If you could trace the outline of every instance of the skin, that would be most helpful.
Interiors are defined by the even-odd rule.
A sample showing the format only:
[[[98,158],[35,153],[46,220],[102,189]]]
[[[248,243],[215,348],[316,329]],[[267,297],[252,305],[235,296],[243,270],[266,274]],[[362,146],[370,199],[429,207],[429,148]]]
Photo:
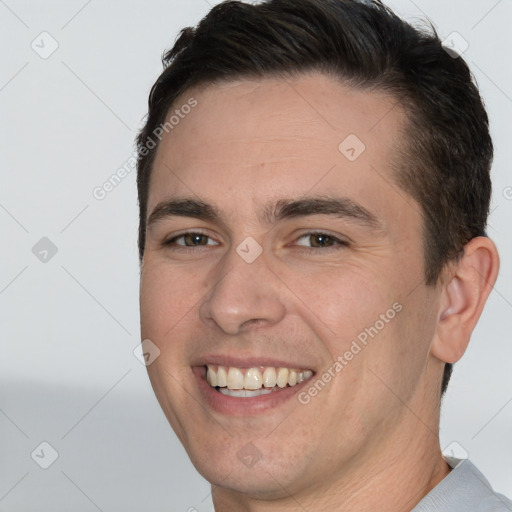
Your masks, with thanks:
[[[211,482],[216,511],[358,510],[409,511],[450,471],[441,456],[438,433],[441,381],[444,363],[460,359],[498,272],[498,256],[491,240],[479,237],[470,242],[462,259],[446,267],[436,286],[425,286],[421,210],[418,204],[396,185],[390,162],[406,118],[394,99],[383,94],[352,89],[321,74],[309,74],[290,80],[244,80],[212,85],[185,93],[176,106],[193,96],[198,105],[160,142],[149,187],[148,218],[158,204],[171,198],[193,198],[217,207],[221,219],[213,221],[186,216],[167,216],[149,225],[141,273],[140,297],[142,337],[151,339],[161,352],[147,370],[161,407],[199,472]],[[272,357],[315,372],[313,381],[322,376],[365,328],[372,326],[397,302],[402,308],[334,378],[305,405],[294,396],[275,407],[252,414],[226,414],[213,409],[201,393],[193,369],[203,357],[228,354],[241,359]],[[344,197],[362,206],[377,219],[377,227],[350,217],[315,214],[269,222],[260,213],[278,200],[293,200],[306,197]],[[337,148],[350,133],[356,135],[367,147],[354,162],[349,161]],[[235,250],[250,235],[264,250],[254,262],[248,264]],[[257,462],[248,466],[238,455],[242,449],[257,454]],[[198,242],[177,238],[183,231],[204,233]],[[332,236],[320,248],[318,237],[304,236],[314,230]]]

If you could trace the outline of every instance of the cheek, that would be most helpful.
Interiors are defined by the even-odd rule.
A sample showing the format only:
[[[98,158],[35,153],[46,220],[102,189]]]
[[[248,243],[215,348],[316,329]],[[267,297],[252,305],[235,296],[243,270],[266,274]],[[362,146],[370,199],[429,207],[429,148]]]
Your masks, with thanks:
[[[381,273],[364,266],[347,264],[342,266],[322,266],[312,272],[311,268],[300,271],[289,272],[286,279],[297,298],[296,304],[302,309],[303,314],[310,317],[312,322],[320,328],[323,333],[320,337],[329,341],[331,355],[333,350],[337,351],[337,356],[342,348],[367,328],[373,325],[396,302],[398,293],[392,286],[386,284]]]
[[[173,332],[180,323],[186,320],[187,314],[192,311],[194,303],[197,302],[198,286],[195,282],[193,277],[189,276],[178,270],[171,270],[164,265],[147,263],[142,270],[140,282],[140,302],[141,330],[143,338],[154,339],[157,344],[172,336]]]

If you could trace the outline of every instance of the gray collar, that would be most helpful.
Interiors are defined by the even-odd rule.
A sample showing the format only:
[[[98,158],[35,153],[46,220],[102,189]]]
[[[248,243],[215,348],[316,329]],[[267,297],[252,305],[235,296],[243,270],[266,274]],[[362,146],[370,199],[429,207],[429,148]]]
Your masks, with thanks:
[[[505,497],[494,492],[490,484],[478,469],[468,459],[457,459],[449,457],[443,457],[453,470],[436,486],[436,487],[421,500],[411,512],[512,512],[512,502]]]

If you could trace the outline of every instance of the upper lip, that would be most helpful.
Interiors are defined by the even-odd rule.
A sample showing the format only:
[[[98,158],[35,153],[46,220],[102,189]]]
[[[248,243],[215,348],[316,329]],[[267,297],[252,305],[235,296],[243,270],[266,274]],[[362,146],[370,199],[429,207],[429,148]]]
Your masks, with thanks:
[[[312,367],[307,363],[283,359],[271,358],[264,356],[249,355],[244,357],[231,355],[219,354],[212,354],[199,357],[192,364],[192,366],[197,366],[216,365],[228,367],[246,368],[263,367],[280,367],[292,369],[312,370]]]

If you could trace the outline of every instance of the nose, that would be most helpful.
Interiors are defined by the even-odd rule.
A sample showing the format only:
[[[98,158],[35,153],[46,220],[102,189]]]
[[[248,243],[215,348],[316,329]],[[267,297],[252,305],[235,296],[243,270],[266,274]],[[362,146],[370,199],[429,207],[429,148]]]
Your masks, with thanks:
[[[215,277],[215,283],[198,310],[201,318],[207,324],[213,324],[227,334],[234,335],[240,334],[245,330],[256,327],[260,328],[277,324],[285,315],[284,292],[282,284],[276,274],[269,267],[265,253],[261,254],[256,260],[249,263],[242,258],[233,248],[223,259],[216,270]]]

